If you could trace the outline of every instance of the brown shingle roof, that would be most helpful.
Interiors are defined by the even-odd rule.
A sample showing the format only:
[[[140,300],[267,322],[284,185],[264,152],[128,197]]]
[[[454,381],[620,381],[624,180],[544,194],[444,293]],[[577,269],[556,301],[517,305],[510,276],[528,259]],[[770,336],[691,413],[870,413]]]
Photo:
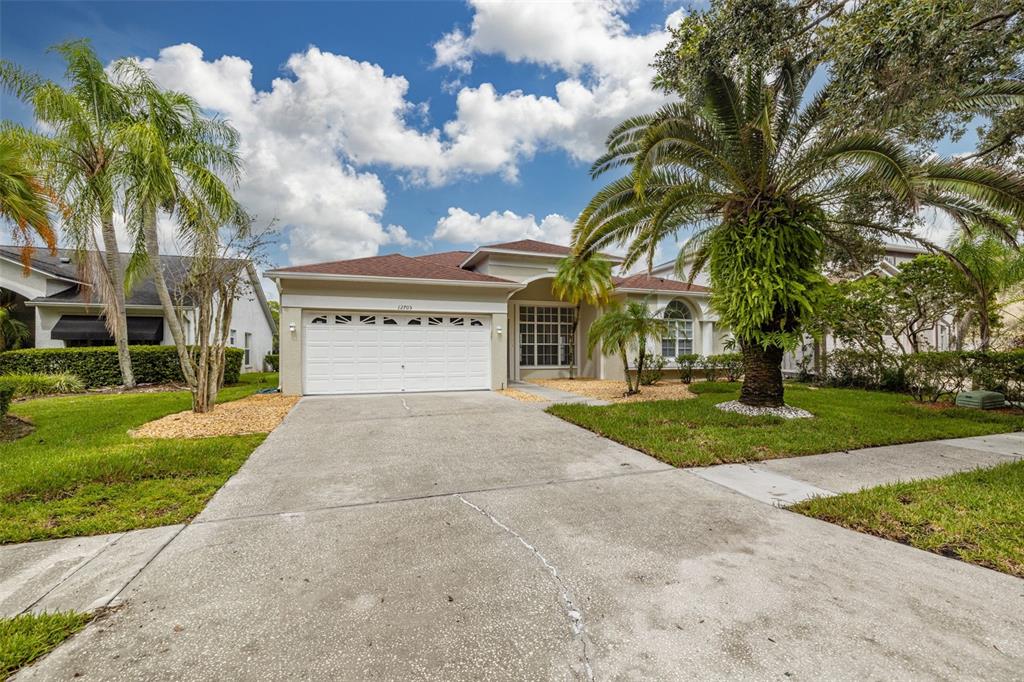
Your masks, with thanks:
[[[468,251],[457,250],[451,251],[419,255],[414,257],[418,260],[456,268],[459,268],[461,265],[471,253]]]
[[[709,288],[699,285],[691,285],[678,280],[655,277],[641,273],[622,278],[614,278],[615,288],[624,289],[632,289],[689,292],[708,292]]]
[[[568,255],[571,251],[569,247],[539,241],[530,239],[524,239],[515,241],[497,244],[486,245],[480,248],[485,249],[497,249],[535,253],[557,255]]]
[[[409,257],[399,254],[387,255],[274,269],[272,272],[358,276],[427,279],[475,282],[513,283],[507,280],[471,271],[436,263],[429,260]]]

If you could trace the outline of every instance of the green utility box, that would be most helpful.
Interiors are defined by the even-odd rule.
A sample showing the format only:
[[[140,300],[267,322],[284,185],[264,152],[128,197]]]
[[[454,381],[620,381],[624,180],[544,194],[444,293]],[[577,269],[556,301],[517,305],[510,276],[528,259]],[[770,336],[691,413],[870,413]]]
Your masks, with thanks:
[[[955,402],[957,406],[979,409],[994,409],[1003,407],[1006,403],[1003,394],[997,392],[982,390],[960,392],[957,394]]]

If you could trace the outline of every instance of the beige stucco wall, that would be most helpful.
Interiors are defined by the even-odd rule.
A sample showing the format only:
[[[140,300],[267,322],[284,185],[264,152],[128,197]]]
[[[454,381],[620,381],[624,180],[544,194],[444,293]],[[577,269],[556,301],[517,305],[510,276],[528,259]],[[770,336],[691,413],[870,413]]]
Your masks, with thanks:
[[[492,389],[496,390],[507,387],[507,348],[509,329],[507,301],[508,289],[425,283],[372,283],[336,280],[283,280],[279,282],[281,304],[280,323],[280,380],[282,393],[300,396],[303,392],[302,311],[359,310],[404,313],[473,313],[491,315],[491,379]]]
[[[514,256],[503,254],[492,254],[487,256],[477,264],[475,268],[478,272],[519,282],[525,282],[543,276],[553,276],[557,269],[558,259],[523,255]]]
[[[279,381],[282,392],[288,395],[302,395],[302,308],[281,305],[279,315]]]

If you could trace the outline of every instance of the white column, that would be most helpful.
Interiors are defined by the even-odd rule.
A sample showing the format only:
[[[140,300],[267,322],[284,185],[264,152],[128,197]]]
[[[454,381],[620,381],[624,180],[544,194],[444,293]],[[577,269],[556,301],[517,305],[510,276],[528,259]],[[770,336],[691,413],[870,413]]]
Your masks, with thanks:
[[[702,349],[701,354],[706,356],[714,354],[714,321],[701,321],[701,341]]]

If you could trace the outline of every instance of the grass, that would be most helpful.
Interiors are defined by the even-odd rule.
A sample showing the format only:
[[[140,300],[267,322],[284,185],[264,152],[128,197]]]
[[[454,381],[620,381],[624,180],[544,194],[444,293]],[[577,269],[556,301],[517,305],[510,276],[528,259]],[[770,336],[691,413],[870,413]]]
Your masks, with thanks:
[[[716,410],[714,404],[738,398],[739,384],[701,382],[690,387],[699,396],[692,400],[643,402],[597,407],[578,404],[557,404],[547,408],[550,413],[676,466],[705,466],[721,463],[754,461],[927,440],[972,436],[1024,429],[1024,415],[950,407],[920,406],[906,395],[851,389],[818,389],[796,384],[786,386],[786,402],[816,414],[814,419],[787,420],[765,417],[752,417]]]
[[[961,473],[940,478],[880,486],[834,497],[813,499],[791,507],[794,511],[859,531],[907,544],[917,548],[966,561],[1024,578],[1024,482],[1024,460],[991,468]]]
[[[70,636],[82,629],[91,618],[88,614],[69,612],[62,613],[26,614],[10,618],[0,618],[0,680],[5,680],[17,670],[31,663],[49,652]]]
[[[0,444],[0,544],[82,535],[100,534],[183,522],[195,516],[223,483],[233,474],[265,436],[255,435],[186,440],[131,439],[128,430],[165,415],[190,408],[190,395],[185,392],[165,392],[53,397],[12,404],[11,413],[34,422],[37,430],[20,440]],[[219,402],[241,398],[276,383],[276,374],[244,374],[240,383],[221,390]]]

